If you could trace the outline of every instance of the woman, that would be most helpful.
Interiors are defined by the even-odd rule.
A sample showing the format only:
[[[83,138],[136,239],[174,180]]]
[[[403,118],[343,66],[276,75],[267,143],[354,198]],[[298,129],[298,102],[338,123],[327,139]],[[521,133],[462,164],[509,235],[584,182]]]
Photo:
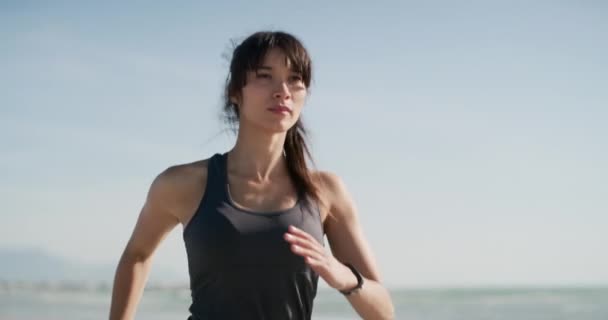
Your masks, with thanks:
[[[258,32],[247,38],[234,50],[225,92],[225,111],[233,123],[238,125],[237,141],[233,149],[205,160],[170,167],[156,177],[152,184],[132,235],[119,262],[114,282],[110,319],[132,319],[143,290],[153,253],[159,244],[178,223],[184,226],[183,236],[187,252],[192,298],[190,319],[310,319],[319,276],[330,286],[342,292],[360,316],[366,319],[392,319],[394,311],[389,292],[381,285],[378,269],[361,229],[354,204],[340,178],[331,173],[308,170],[305,155],[310,156],[304,137],[305,131],[300,116],[311,80],[311,61],[303,45],[292,35],[281,32]],[[325,234],[331,247],[331,254],[325,250],[323,240]]]

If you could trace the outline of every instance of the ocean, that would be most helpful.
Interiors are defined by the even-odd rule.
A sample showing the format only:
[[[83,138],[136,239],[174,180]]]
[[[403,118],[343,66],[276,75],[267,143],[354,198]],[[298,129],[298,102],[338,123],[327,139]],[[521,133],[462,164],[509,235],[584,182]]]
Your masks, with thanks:
[[[413,289],[391,290],[396,309],[396,319],[436,320],[602,320],[608,320],[608,288],[493,288],[491,289]],[[107,319],[111,292],[107,285],[95,288],[69,287],[52,287],[0,286],[0,320],[80,320]],[[189,291],[184,288],[154,288],[146,290],[139,306],[136,319],[148,320],[177,319],[185,320],[188,315],[187,311],[190,301]],[[320,289],[315,300],[313,319],[330,320],[360,319],[345,299],[339,293],[325,289]]]

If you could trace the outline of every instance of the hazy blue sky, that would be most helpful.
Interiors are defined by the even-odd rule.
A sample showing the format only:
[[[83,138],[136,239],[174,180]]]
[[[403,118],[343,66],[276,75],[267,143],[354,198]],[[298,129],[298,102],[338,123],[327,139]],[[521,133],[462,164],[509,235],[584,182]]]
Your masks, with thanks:
[[[219,118],[221,92],[227,69],[226,53],[231,39],[240,39],[260,29],[286,30],[301,38],[313,56],[315,75],[311,96],[304,110],[318,167],[341,175],[355,198],[363,226],[389,286],[608,284],[608,40],[608,5],[601,1],[408,1],[352,3],[348,2],[231,1],[212,5],[207,2],[65,2],[3,1],[0,5],[0,247],[41,247],[66,258],[95,263],[116,263],[132,229],[152,179],[169,165],[197,160],[231,148],[234,139]],[[175,268],[187,280],[186,258],[179,226],[160,247],[154,264]]]

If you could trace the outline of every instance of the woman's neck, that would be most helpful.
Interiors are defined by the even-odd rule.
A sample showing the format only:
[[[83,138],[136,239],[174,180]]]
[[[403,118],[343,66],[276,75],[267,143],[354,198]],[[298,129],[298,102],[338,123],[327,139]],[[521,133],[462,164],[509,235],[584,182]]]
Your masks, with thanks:
[[[229,172],[237,174],[239,176],[259,182],[266,182],[277,176],[283,176],[288,175],[285,157],[283,156],[284,144],[286,133],[281,133],[265,134],[258,132],[248,132],[240,130],[237,139],[235,146],[229,152],[229,163],[228,168]]]

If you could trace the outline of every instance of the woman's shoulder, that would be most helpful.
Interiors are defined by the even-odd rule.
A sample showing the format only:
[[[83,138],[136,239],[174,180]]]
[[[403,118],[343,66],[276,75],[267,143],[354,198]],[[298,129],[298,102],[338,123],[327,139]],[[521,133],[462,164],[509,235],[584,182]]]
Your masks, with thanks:
[[[321,193],[327,194],[331,194],[337,192],[341,188],[342,188],[344,184],[342,178],[334,172],[318,170],[319,171],[312,171],[311,174],[313,180]]]
[[[321,202],[329,214],[335,217],[353,214],[354,208],[354,202],[342,178],[338,174],[327,171],[313,171],[311,173],[319,192]]]
[[[157,174],[153,184],[157,184],[163,187],[168,187],[172,188],[186,186],[195,181],[200,181],[200,179],[206,179],[207,175],[207,169],[210,157],[206,159],[198,160],[192,162],[169,165],[161,172]]]
[[[156,176],[150,187],[148,197],[148,201],[152,204],[162,207],[176,217],[183,223],[188,220],[188,215],[192,208],[191,207],[196,204],[205,189],[207,177],[209,158],[192,162],[170,165]]]
[[[327,171],[320,171],[312,171],[311,176],[318,190],[321,200],[325,205],[329,207],[333,206],[336,202],[340,200],[341,195],[345,193],[345,186],[343,181],[341,177],[337,174],[333,172]]]
[[[200,188],[204,188],[207,178],[207,169],[210,158],[191,162],[170,165],[156,176],[150,187],[151,192],[154,196],[165,200],[178,201],[183,200],[184,197],[188,197],[191,192],[200,192]]]
[[[210,158],[198,160],[192,162],[176,164],[171,165],[158,174],[157,178],[162,180],[166,183],[171,184],[179,184],[185,182],[187,182],[193,178],[195,179],[199,179],[207,176],[207,169],[209,162]]]

